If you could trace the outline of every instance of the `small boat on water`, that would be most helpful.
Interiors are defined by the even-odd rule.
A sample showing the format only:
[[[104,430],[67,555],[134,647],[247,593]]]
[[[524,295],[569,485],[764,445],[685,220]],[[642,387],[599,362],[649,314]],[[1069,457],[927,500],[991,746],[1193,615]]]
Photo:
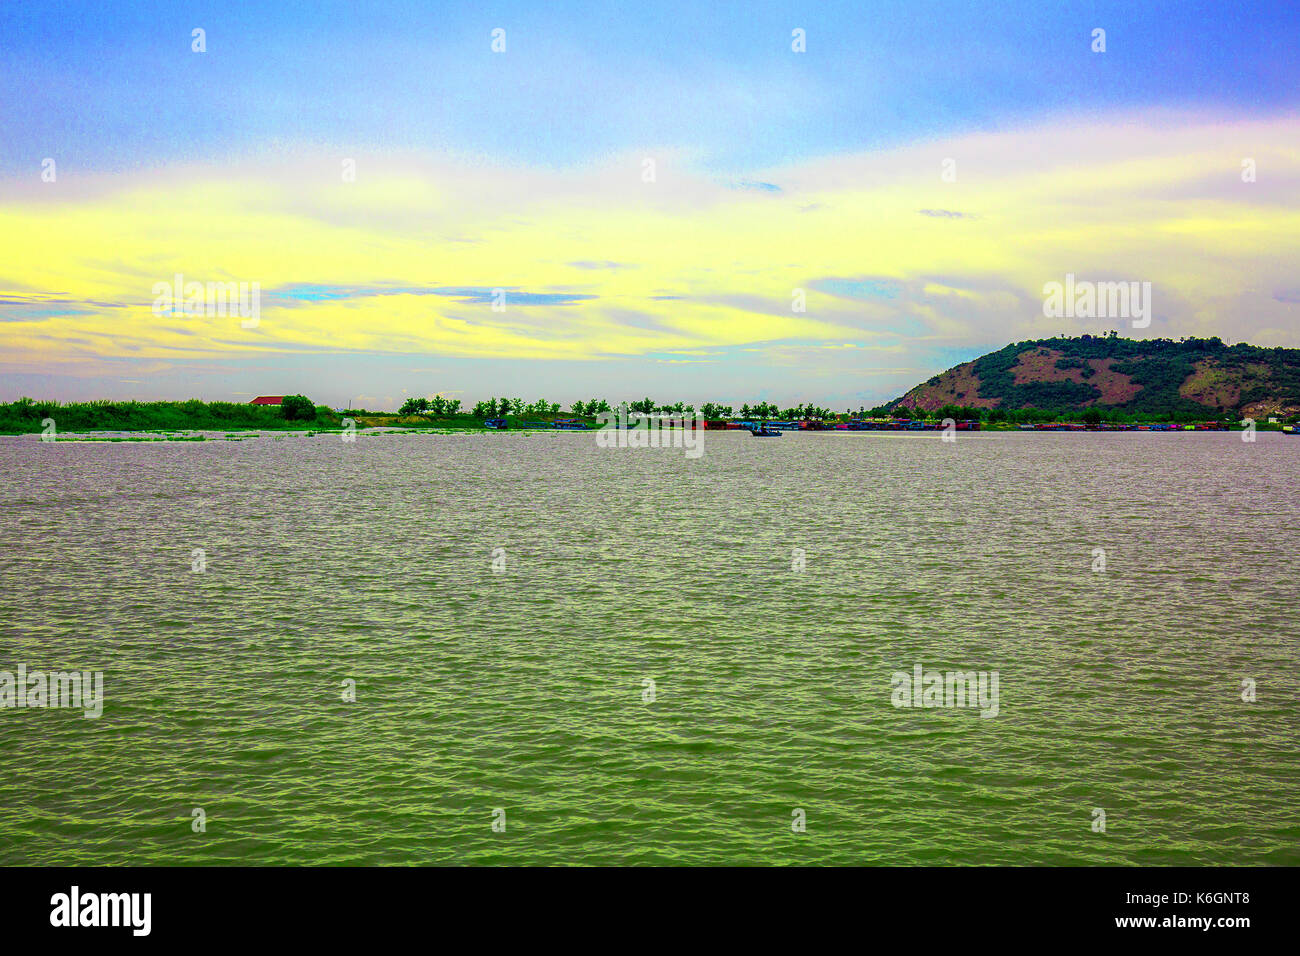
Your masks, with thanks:
[[[492,429],[504,429],[508,428],[506,418],[492,418],[485,421],[485,427]]]
[[[1300,425],[1284,425],[1281,431],[1285,434],[1296,436],[1300,436]]]
[[[746,426],[751,435],[755,437],[780,437],[781,431],[765,423],[753,423]]]

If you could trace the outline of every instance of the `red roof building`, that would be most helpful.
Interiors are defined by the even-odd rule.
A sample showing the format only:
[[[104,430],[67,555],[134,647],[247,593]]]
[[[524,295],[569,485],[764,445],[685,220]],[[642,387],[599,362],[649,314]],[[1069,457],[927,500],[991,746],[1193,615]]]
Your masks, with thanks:
[[[284,396],[259,396],[252,400],[249,404],[254,405],[263,405],[278,406],[282,404]]]

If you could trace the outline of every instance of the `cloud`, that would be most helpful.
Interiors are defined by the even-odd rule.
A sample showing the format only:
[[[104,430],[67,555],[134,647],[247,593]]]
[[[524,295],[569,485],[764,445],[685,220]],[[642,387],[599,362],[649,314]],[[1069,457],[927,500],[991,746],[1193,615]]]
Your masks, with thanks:
[[[625,263],[612,262],[607,260],[603,261],[582,260],[568,263],[569,266],[584,270],[615,270],[631,268],[635,268],[635,266]]]
[[[830,295],[848,299],[861,300],[896,299],[902,285],[895,280],[882,278],[874,279],[859,279],[825,278],[814,280],[809,284],[812,288]]]
[[[498,301],[498,294],[502,304],[507,306],[532,305],[567,305],[596,298],[596,296],[584,294],[523,292],[514,287],[474,288],[462,287],[460,288],[438,288],[429,290],[432,294],[454,297],[463,302],[492,305]]]
[[[419,295],[436,295],[452,297],[464,302],[492,305],[501,293],[503,302],[509,305],[566,305],[597,297],[583,294],[522,292],[513,287],[439,287],[377,286],[363,287],[349,286],[295,285],[280,289],[269,290],[265,294],[268,298],[313,302],[358,299],[376,296]]]
[[[1272,182],[1300,182],[1299,119],[1288,117],[1231,124],[1211,116],[1165,115],[1083,123],[1073,121],[812,161],[759,172],[740,189],[692,166],[688,157],[659,149],[655,183],[641,180],[641,151],[594,166],[561,170],[455,162],[444,157],[358,157],[358,182],[337,183],[336,158],[304,154],[279,166],[175,167],[159,174],[90,176],[73,187],[17,181],[0,182],[0,337],[6,371],[86,375],[116,358],[236,364],[328,354],[356,356],[421,355],[468,361],[566,362],[560,381],[587,391],[612,355],[651,364],[720,349],[709,375],[775,355],[784,369],[771,387],[829,374],[828,395],[857,393],[862,375],[880,379],[880,349],[890,368],[926,370],[1021,339],[1061,333],[1105,332],[1113,322],[1043,318],[1041,286],[1068,273],[1152,282],[1156,306],[1149,335],[1204,335],[1296,345],[1294,263],[1300,259],[1300,217],[1292,192],[1240,181],[1237,154],[1253,156]],[[236,317],[158,318],[151,313],[151,286],[178,273],[202,281],[257,281],[263,291],[259,327],[244,330]],[[956,158],[956,182],[939,176],[945,157]],[[794,312],[795,289],[806,290],[806,312]],[[492,310],[495,289],[505,289],[505,312]],[[844,353],[854,361],[828,365],[826,356]]]

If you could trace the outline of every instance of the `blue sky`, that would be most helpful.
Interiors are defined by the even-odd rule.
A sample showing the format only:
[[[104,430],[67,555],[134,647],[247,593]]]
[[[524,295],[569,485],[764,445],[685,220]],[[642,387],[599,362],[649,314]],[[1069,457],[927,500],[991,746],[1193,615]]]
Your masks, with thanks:
[[[6,69],[0,75],[0,102],[6,104],[0,162],[10,171],[57,151],[84,169],[120,169],[186,160],[217,161],[306,145],[447,151],[513,162],[562,166],[595,161],[629,148],[660,147],[687,150],[701,167],[739,173],[814,157],[975,131],[997,131],[1056,114],[1100,114],[1126,108],[1207,106],[1256,112],[1292,108],[1300,95],[1300,15],[1295,4],[959,2],[795,3],[366,3],[332,0],[302,4],[9,2],[0,11]],[[1082,40],[1098,25],[1107,29],[1107,55],[1095,58]],[[506,29],[507,57],[483,57],[495,27]],[[187,57],[191,27],[207,30],[207,56]],[[790,33],[797,26],[807,31],[808,54],[790,56]]]

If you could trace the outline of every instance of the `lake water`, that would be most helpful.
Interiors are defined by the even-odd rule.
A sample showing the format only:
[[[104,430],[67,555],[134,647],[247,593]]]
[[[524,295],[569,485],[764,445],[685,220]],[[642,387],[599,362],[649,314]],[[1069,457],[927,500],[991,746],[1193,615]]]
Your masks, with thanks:
[[[710,432],[699,460],[672,449],[598,449],[591,434],[280,436],[196,443],[42,443],[33,436],[0,439],[0,670],[103,670],[103,716],[64,709],[0,709],[0,863],[7,864],[768,864],[1300,864],[1300,619],[1296,578],[1300,439],[1262,433],[1253,445],[1234,434],[960,433],[952,445],[931,434],[806,434],[763,440]],[[997,716],[969,707],[897,707],[890,675],[922,669],[998,672]]]

